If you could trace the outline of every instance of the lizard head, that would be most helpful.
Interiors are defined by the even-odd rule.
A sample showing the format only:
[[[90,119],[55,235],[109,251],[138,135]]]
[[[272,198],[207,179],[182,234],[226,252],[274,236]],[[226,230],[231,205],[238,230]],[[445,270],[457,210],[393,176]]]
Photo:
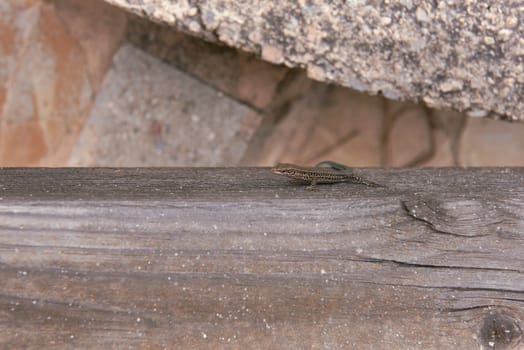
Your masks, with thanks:
[[[276,174],[293,177],[296,174],[297,166],[291,164],[283,163],[278,163],[278,164],[273,167],[272,167],[271,171]]]

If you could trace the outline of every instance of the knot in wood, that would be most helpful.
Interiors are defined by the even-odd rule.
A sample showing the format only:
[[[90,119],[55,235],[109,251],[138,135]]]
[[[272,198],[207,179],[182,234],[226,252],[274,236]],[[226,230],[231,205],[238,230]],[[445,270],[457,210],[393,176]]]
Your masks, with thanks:
[[[521,342],[522,330],[517,321],[512,318],[512,317],[495,312],[492,312],[484,318],[483,324],[480,330],[480,338],[484,349],[496,350],[507,349],[514,349]]]

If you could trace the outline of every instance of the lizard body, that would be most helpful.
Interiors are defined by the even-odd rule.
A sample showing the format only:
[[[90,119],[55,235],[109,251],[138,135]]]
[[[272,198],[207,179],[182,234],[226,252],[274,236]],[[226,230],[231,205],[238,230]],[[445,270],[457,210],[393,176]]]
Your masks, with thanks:
[[[340,164],[328,161],[318,163],[316,167],[307,167],[284,163],[279,163],[271,169],[273,173],[286,176],[293,180],[305,183],[309,183],[308,189],[314,189],[317,184],[327,184],[347,182],[361,184],[372,187],[383,187],[380,185],[366,180],[358,176],[351,172],[351,168]],[[322,167],[318,165],[327,165],[330,167]]]

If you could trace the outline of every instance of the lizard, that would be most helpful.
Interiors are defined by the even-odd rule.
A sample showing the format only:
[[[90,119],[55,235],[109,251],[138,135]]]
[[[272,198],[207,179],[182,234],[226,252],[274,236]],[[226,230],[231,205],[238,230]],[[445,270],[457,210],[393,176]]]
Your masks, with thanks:
[[[324,161],[313,167],[307,167],[286,163],[279,163],[271,169],[273,173],[286,176],[298,182],[311,184],[305,189],[314,190],[317,184],[328,184],[345,182],[361,184],[371,187],[383,187],[382,185],[366,180],[356,175],[352,172],[352,168],[346,166],[332,161]]]

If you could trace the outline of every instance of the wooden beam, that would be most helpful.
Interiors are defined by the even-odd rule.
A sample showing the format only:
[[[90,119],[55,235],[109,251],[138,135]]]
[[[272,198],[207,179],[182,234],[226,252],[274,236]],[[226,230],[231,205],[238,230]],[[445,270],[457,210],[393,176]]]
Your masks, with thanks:
[[[515,349],[524,347],[522,332],[524,328],[524,168],[360,170],[361,176],[387,186],[381,189],[351,184],[322,185],[311,192],[261,168],[95,169],[28,169],[0,168],[0,348],[104,348],[273,349],[310,348],[395,349]]]

